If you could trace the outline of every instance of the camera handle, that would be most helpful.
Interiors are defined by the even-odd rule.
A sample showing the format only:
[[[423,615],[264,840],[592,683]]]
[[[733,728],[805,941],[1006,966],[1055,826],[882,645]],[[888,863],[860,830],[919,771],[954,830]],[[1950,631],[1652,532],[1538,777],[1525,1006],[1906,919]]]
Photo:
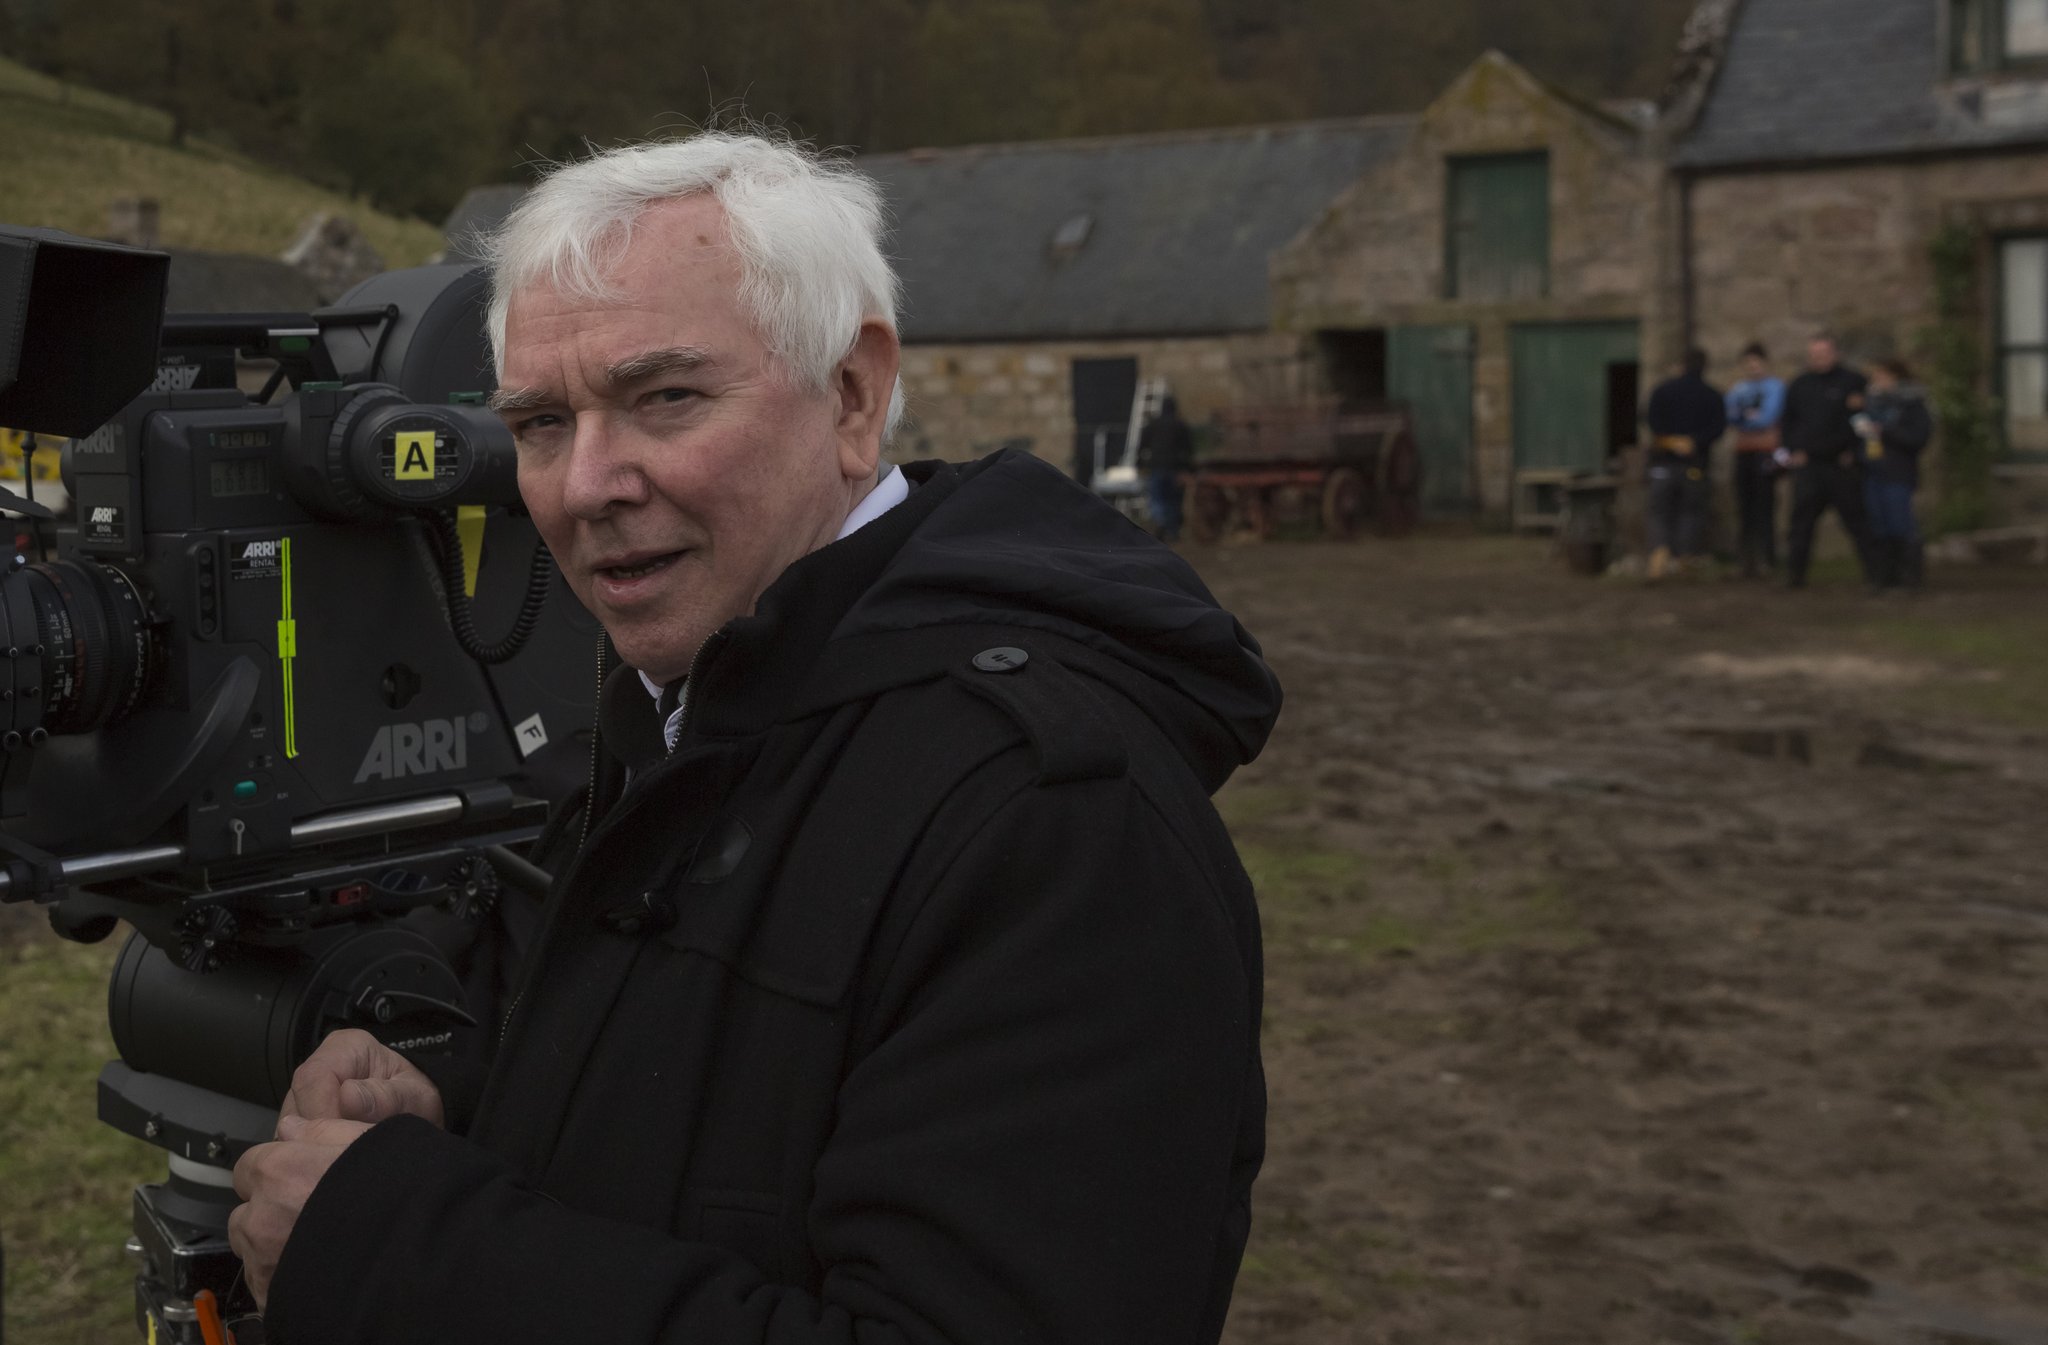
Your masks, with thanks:
[[[0,854],[9,857],[0,862],[0,872],[6,879],[5,895],[0,900],[33,900],[43,902],[54,901],[61,895],[65,880],[64,863],[59,858],[10,834],[0,833]]]
[[[0,863],[0,903],[33,900],[47,901],[61,896],[65,889],[177,868],[188,860],[184,846],[167,844],[60,859],[42,854],[13,837],[0,834],[0,853],[27,850],[41,859],[18,858],[17,864]],[[294,847],[301,847],[377,835],[387,832],[456,824],[496,801],[459,793],[446,793],[320,815],[294,824],[290,833]],[[29,888],[16,885],[16,865],[46,861],[55,880],[55,892],[46,894],[33,890],[34,872],[28,875]]]
[[[58,515],[48,506],[31,500],[8,488],[0,487],[0,508],[43,522],[54,521]]]

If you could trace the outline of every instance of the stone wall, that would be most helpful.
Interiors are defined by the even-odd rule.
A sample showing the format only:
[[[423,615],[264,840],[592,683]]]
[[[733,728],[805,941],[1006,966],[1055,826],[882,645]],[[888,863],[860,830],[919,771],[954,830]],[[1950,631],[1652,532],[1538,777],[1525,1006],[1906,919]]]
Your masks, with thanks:
[[[1807,336],[1819,328],[1835,331],[1847,355],[1859,362],[1895,356],[1924,358],[1923,334],[1936,318],[1930,243],[1946,220],[1957,219],[1990,232],[2048,232],[2048,153],[1705,177],[1693,187],[1694,269],[1697,332],[1723,376],[1734,367],[1741,346],[1754,339],[1764,340],[1787,373],[1796,368]],[[1988,302],[1982,321],[1987,342],[1993,333]]]
[[[1455,323],[1474,327],[1474,465],[1482,515],[1499,523],[1509,518],[1513,464],[1511,330],[1519,322],[1641,321],[1646,339],[1645,383],[1667,354],[1656,339],[1665,327],[1669,288],[1660,284],[1659,243],[1669,225],[1664,170],[1648,131],[1555,93],[1505,57],[1492,53],[1467,72],[1425,113],[1408,148],[1343,194],[1304,235],[1276,256],[1272,269],[1276,328],[1306,335],[1320,329]],[[1551,182],[1549,295],[1539,300],[1504,303],[1445,299],[1447,161],[1454,157],[1540,151],[1549,152]]]
[[[1277,255],[1272,268],[1276,325],[1293,331],[1435,320],[1446,311],[1488,307],[1444,300],[1446,161],[1455,157],[1547,151],[1551,159],[1550,295],[1539,307],[1569,317],[1584,303],[1623,297],[1635,305],[1651,275],[1662,169],[1644,130],[1559,96],[1507,59],[1494,54],[1475,65],[1424,114],[1407,149],[1345,192],[1301,238]]]
[[[1065,469],[1071,469],[1075,426],[1070,367],[1075,359],[1136,357],[1140,379],[1163,377],[1169,381],[1185,418],[1198,426],[1223,406],[1275,400],[1285,384],[1300,377],[1299,340],[1268,332],[1225,336],[1157,339],[906,345],[902,365],[907,404],[905,422],[891,453],[899,461],[930,455],[960,461],[990,452],[1009,441],[1025,441],[1032,452]]]
[[[1742,346],[1760,339],[1787,377],[1797,371],[1808,336],[1822,328],[1835,332],[1847,357],[1857,363],[1920,352],[1920,334],[1935,320],[1933,277],[1927,249],[1942,220],[1942,189],[1965,185],[1953,180],[1955,168],[1991,169],[1994,160],[1969,164],[1889,165],[1699,179],[1693,190],[1693,282],[1696,341],[1707,349],[1721,381],[1733,376]],[[1995,187],[2002,165],[1981,184]],[[2048,188],[2048,159],[2042,160],[2041,181]]]

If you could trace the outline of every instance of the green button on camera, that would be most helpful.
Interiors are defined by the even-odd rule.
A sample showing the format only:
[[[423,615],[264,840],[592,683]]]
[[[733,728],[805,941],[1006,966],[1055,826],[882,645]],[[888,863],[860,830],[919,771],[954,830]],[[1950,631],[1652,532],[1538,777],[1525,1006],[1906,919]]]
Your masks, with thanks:
[[[248,802],[256,798],[258,791],[258,783],[254,780],[244,780],[234,784],[231,791],[234,801],[238,803]]]

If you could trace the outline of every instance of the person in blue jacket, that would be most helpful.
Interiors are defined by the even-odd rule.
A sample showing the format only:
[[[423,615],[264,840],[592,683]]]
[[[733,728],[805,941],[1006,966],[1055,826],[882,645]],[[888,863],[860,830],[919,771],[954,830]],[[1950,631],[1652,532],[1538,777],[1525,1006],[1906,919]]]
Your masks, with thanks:
[[[1734,480],[1741,522],[1740,541],[1741,572],[1745,579],[1768,576],[1776,568],[1776,491],[1782,469],[1777,456],[1783,445],[1781,426],[1785,405],[1785,382],[1770,373],[1767,349],[1754,341],[1742,353],[1743,378],[1726,395],[1727,416],[1734,431]]]

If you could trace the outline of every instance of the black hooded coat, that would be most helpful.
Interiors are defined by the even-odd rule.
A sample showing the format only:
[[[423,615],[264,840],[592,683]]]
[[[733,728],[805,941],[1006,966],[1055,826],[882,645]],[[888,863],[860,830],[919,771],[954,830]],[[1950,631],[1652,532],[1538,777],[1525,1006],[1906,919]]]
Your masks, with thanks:
[[[1249,1190],[1264,1148],[1259,926],[1248,881],[1208,796],[1260,749],[1278,714],[1279,690],[1256,645],[1183,562],[1049,466],[1002,453],[968,467],[914,464],[910,498],[858,532],[803,559],[697,656],[680,740],[665,754],[652,701],[629,669],[612,676],[601,701],[601,738],[632,775],[558,881],[494,1065],[475,1105],[447,1083],[452,1134],[412,1117],[380,1123],[344,1152],[309,1198],[272,1285],[267,1324],[282,1345],[487,1345],[1146,1341],[1217,1340],[1249,1226]]]

